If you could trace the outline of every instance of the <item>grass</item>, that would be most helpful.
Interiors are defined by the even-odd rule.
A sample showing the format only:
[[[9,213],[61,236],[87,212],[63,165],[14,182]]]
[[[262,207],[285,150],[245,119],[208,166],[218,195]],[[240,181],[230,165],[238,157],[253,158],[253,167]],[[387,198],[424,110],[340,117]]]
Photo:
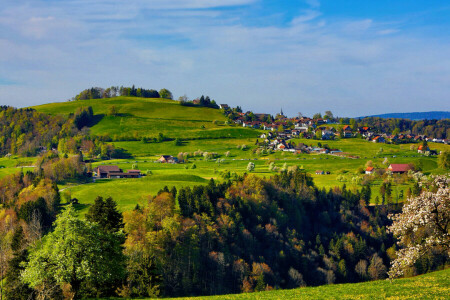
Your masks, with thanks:
[[[224,124],[226,118],[219,109],[181,106],[178,101],[157,98],[155,99],[131,97],[114,97],[116,98],[87,100],[45,104],[33,107],[38,111],[54,115],[68,115],[76,111],[79,106],[92,106],[96,119],[96,124],[91,127],[91,133],[97,135],[103,135],[107,134],[111,137],[124,135],[134,137],[155,137],[160,133],[172,138],[212,138],[257,136],[256,132],[247,128],[226,126]],[[120,110],[117,116],[108,116],[109,110],[113,105]],[[217,120],[216,124],[212,123]]]
[[[146,204],[149,196],[154,195],[166,185],[170,187],[175,186],[179,189],[181,187],[197,185],[207,183],[206,179],[195,175],[181,174],[174,172],[169,173],[156,174],[138,179],[106,179],[98,180],[94,183],[90,183],[81,185],[69,186],[62,186],[61,189],[69,190],[72,198],[77,198],[80,204],[77,207],[81,214],[84,215],[97,196],[108,197],[112,197],[118,204],[118,209],[122,211],[132,210],[138,204],[142,206]]]
[[[29,167],[35,164],[34,163],[36,159],[34,158],[12,156],[11,158],[0,158],[0,178],[12,174],[17,173],[23,170],[25,173],[27,170],[31,170],[34,168],[30,167],[32,168]]]
[[[77,186],[69,185],[61,185],[60,189],[67,189],[81,202],[80,208],[82,215],[97,196],[112,197],[118,204],[120,210],[125,211],[134,208],[136,204],[144,204],[149,195],[154,195],[166,185],[172,187],[192,186],[206,183],[208,179],[222,180],[221,173],[225,171],[235,172],[241,174],[247,171],[247,166],[250,160],[255,163],[255,170],[253,174],[264,177],[272,176],[276,173],[268,171],[269,161],[273,161],[277,167],[282,168],[285,163],[288,167],[295,165],[304,169],[313,176],[316,187],[327,189],[345,184],[350,189],[361,189],[359,185],[352,184],[351,180],[358,168],[363,167],[368,159],[361,158],[357,159],[343,158],[326,155],[296,155],[289,153],[282,155],[278,153],[269,160],[264,157],[258,157],[250,151],[237,150],[232,141],[239,143],[244,141],[226,140],[219,144],[214,140],[212,144],[205,143],[203,149],[212,149],[220,153],[225,161],[219,164],[214,161],[206,161],[202,158],[192,158],[188,164],[167,164],[155,163],[157,155],[125,160],[121,159],[93,163],[93,167],[100,164],[117,165],[125,171],[131,169],[133,164],[137,164],[138,168],[143,171],[150,170],[152,175],[138,179],[125,179],[103,180],[92,183]],[[397,163],[408,162],[412,160],[420,161],[426,173],[438,171],[435,157],[389,157],[390,162]],[[411,182],[393,184],[393,202],[402,190],[405,198],[407,189],[413,186]],[[382,180],[376,180],[372,185],[372,204],[377,196],[381,199],[379,191]],[[330,175],[316,175],[315,171],[319,169],[332,172]],[[345,172],[346,182],[337,181],[337,176]],[[226,149],[233,149],[231,157],[222,156]],[[384,158],[371,159],[381,167]],[[149,144],[160,146],[159,151],[165,148],[159,144]],[[195,149],[200,144],[195,144],[191,149]],[[140,142],[129,142],[138,146]],[[190,169],[193,164],[197,165],[195,169]]]
[[[310,287],[288,290],[277,290],[264,292],[204,297],[197,297],[175,298],[180,300],[184,299],[189,300],[203,299],[210,300],[220,299],[241,300],[253,299],[257,300],[270,299],[281,299],[283,300],[292,299],[390,299],[449,299],[450,291],[450,269],[439,271],[409,278],[397,279],[391,282],[387,280],[383,280],[352,284],[344,284],[328,285],[316,287]]]

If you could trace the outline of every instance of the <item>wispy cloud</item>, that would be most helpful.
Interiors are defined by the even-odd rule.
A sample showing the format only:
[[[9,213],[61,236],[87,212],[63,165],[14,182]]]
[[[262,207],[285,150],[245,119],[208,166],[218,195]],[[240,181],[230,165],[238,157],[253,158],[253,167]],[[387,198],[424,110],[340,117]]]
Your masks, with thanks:
[[[276,112],[280,105],[294,113],[300,111],[309,114],[330,109],[337,115],[360,115],[403,110],[414,102],[416,110],[448,107],[443,97],[450,93],[450,63],[447,58],[450,48],[448,41],[430,38],[372,18],[356,19],[330,18],[322,11],[319,1],[306,1],[306,6],[299,6],[295,15],[282,25],[264,22],[249,25],[246,21],[265,2],[249,0],[216,1],[198,0],[153,1],[135,0],[126,1],[112,0],[89,1],[85,0],[32,0],[24,4],[6,0],[6,4],[0,10],[0,70],[7,72],[10,78],[20,78],[20,84],[7,86],[0,81],[0,102],[23,106],[70,98],[82,89],[92,86],[100,86],[136,84],[148,88],[170,88],[175,95],[186,95],[193,97],[206,93],[221,102],[259,111]]]

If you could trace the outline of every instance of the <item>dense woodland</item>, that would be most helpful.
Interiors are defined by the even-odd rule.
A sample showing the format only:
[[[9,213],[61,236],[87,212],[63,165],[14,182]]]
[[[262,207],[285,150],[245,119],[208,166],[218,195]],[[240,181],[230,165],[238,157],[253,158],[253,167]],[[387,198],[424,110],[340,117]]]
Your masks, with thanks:
[[[316,188],[310,176],[298,170],[284,171],[268,179],[248,175],[223,183],[217,183],[211,180],[208,185],[179,189],[166,187],[153,197],[149,197],[147,205],[122,214],[118,212],[114,200],[97,198],[84,220],[77,217],[71,204],[62,204],[55,181],[71,176],[86,176],[86,169],[76,156],[72,158],[45,157],[35,171],[22,175],[10,175],[0,181],[1,206],[0,217],[0,228],[2,232],[1,263],[7,299],[27,299],[43,296],[55,298],[69,297],[134,296],[174,296],[220,294],[348,282],[355,282],[385,278],[389,263],[395,256],[394,238],[384,229],[390,222],[387,217],[388,211],[396,210],[395,206],[367,207],[364,202],[371,189],[362,192],[337,188],[327,191]],[[421,273],[432,270],[445,263],[445,256],[423,256],[414,268],[412,273]],[[55,175],[54,170],[59,163],[61,174]],[[76,266],[84,266],[73,273],[69,271]]]
[[[67,118],[40,113],[32,109],[18,109],[10,107],[0,107],[0,156],[11,155],[17,154],[23,156],[35,156],[39,154],[49,152],[53,149],[58,150],[59,153],[72,154],[79,154],[80,149],[86,153],[88,157],[113,158],[125,158],[130,156],[121,149],[115,148],[113,144],[105,143],[113,140],[111,138],[104,136],[97,137],[90,134],[89,129],[95,121],[94,113],[91,106],[79,108]]]

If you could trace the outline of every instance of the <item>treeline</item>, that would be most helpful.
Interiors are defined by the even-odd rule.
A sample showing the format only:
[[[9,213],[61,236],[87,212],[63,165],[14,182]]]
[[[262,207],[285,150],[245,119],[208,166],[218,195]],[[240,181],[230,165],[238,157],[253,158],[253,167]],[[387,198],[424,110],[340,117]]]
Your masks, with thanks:
[[[79,134],[79,129],[74,122],[74,118],[79,114],[75,113],[74,117],[67,120],[59,116],[52,116],[37,112],[32,109],[18,109],[11,107],[0,107],[0,155],[6,155],[7,153],[18,154],[24,156],[35,156],[44,146],[48,149],[54,147],[58,144],[58,139],[62,138],[71,137]]]
[[[206,98],[203,94],[201,97],[191,101],[188,100],[183,97],[180,97],[180,105],[185,106],[195,106],[208,107],[218,109],[219,107],[215,101],[216,100],[211,100],[209,96],[206,96]]]
[[[132,87],[123,87],[113,86],[105,89],[98,87],[93,87],[89,89],[84,90],[74,97],[73,100],[80,100],[97,99],[110,98],[120,96],[130,96],[146,98],[158,98],[173,99],[172,93],[167,89],[162,89],[158,92],[157,90],[151,89],[137,88],[133,85]]]
[[[86,220],[78,218],[71,206],[55,218],[60,202],[57,187],[46,173],[32,173],[13,175],[0,181],[0,192],[3,197],[0,210],[0,233],[3,269],[7,271],[4,279],[6,299],[62,298],[90,298],[110,296],[135,297],[176,296],[222,294],[268,290],[276,288],[289,288],[380,279],[384,278],[390,262],[395,256],[394,238],[384,229],[390,223],[386,215],[394,208],[386,206],[368,208],[364,202],[369,192],[349,191],[346,187],[327,190],[315,188],[311,176],[298,170],[282,172],[268,179],[251,176],[238,177],[232,182],[217,183],[212,179],[207,186],[186,187],[181,189],[165,187],[143,207],[138,206],[122,216],[112,199],[97,198],[86,215]],[[432,254],[422,256],[414,267],[413,273],[421,273],[435,269],[446,262],[445,256]]]
[[[91,136],[89,133],[89,128],[95,121],[94,113],[91,106],[86,107],[80,107],[66,119],[59,116],[53,116],[38,112],[32,109],[18,109],[11,107],[0,107],[0,155],[15,154],[23,156],[35,156],[42,153],[50,152],[55,149],[61,154],[80,154],[80,150],[91,158],[97,157],[102,158],[127,158],[131,156],[122,149],[117,148],[112,144],[107,144],[113,139],[106,137]]]
[[[377,117],[366,117],[368,118],[356,119],[353,125],[355,130],[360,127],[368,126],[377,133],[405,133],[417,135],[423,135],[430,137],[441,139],[446,139],[450,138],[450,119],[436,120],[424,120],[416,121],[405,119],[385,119]]]
[[[147,207],[138,207],[124,216],[127,239],[124,252],[133,254],[132,265],[141,272],[154,275],[144,281],[135,274],[127,279],[123,292],[125,296],[149,296],[147,289],[158,289],[162,295],[173,296],[223,294],[266,290],[274,288],[292,288],[301,286],[362,281],[385,278],[387,269],[395,251],[393,236],[386,234],[387,208],[369,209],[363,204],[365,195],[345,189],[321,190],[315,187],[310,176],[305,173],[296,170],[291,172],[284,172],[269,179],[262,179],[255,176],[247,176],[235,182],[217,183],[212,180],[207,186],[186,187],[179,190],[166,188],[150,200]],[[150,268],[148,260],[142,258],[150,258]]]

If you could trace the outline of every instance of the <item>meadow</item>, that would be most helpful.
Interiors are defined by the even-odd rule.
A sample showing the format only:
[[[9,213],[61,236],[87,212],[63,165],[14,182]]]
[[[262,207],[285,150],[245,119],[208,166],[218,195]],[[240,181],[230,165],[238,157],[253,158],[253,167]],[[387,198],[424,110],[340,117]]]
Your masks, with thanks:
[[[216,138],[239,137],[255,137],[255,132],[245,128],[224,126],[226,118],[220,110],[203,107],[193,107],[181,106],[178,101],[157,98],[115,97],[115,98],[84,100],[46,104],[33,107],[37,111],[54,115],[68,115],[75,112],[77,108],[91,106],[95,115],[95,121],[90,128],[90,132],[95,135],[103,135],[107,134],[112,138],[116,136],[147,137],[155,137],[160,133],[171,138]],[[110,110],[114,106],[119,112],[115,115],[108,115]]]
[[[119,209],[123,211],[134,208],[136,204],[144,204],[149,195],[154,195],[166,185],[179,187],[203,184],[212,178],[216,180],[225,180],[221,174],[229,172],[241,175],[247,172],[247,166],[250,160],[256,165],[253,174],[265,177],[273,175],[276,171],[269,171],[269,165],[272,161],[279,170],[285,167],[296,166],[311,174],[317,187],[327,189],[346,184],[347,188],[355,190],[362,187],[351,180],[356,176],[361,176],[361,172],[370,159],[377,168],[384,169],[391,163],[412,163],[421,168],[424,174],[441,174],[448,171],[438,168],[437,157],[426,157],[416,152],[417,144],[378,144],[357,138],[340,139],[329,141],[306,139],[292,139],[293,143],[302,143],[315,147],[326,144],[331,148],[339,149],[344,152],[339,156],[320,154],[297,154],[277,151],[270,154],[256,154],[256,148],[262,131],[234,125],[225,125],[226,118],[220,110],[202,107],[193,107],[181,106],[178,101],[163,99],[154,99],[131,97],[117,97],[106,99],[84,100],[45,104],[33,108],[43,113],[68,116],[81,106],[92,106],[96,120],[90,128],[91,135],[107,135],[116,139],[124,136],[139,140],[143,137],[156,137],[160,132],[171,139],[178,138],[182,139],[181,145],[171,141],[160,142],[126,141],[113,142],[116,148],[122,148],[130,155],[131,159],[96,161],[91,167],[101,164],[116,164],[124,170],[131,169],[134,163],[143,172],[150,170],[152,174],[143,178],[133,179],[104,180],[81,185],[76,182],[65,182],[59,188],[80,201],[79,209],[84,213],[97,196],[111,197],[118,202]],[[219,163],[216,159],[207,161],[202,157],[190,157],[188,163],[175,165],[154,163],[162,155],[176,155],[181,152],[193,153],[198,150],[216,153]],[[0,178],[9,174],[30,169],[19,166],[32,166],[35,158],[0,158]],[[393,201],[403,201],[404,197],[399,199],[400,194],[406,195],[406,191],[413,186],[411,181],[397,180],[393,186]],[[379,178],[372,182],[372,204],[380,195],[380,187],[383,179]],[[450,147],[443,144],[429,143],[430,148],[440,151]],[[113,105],[118,109],[118,114],[114,116],[107,115]],[[316,175],[317,170],[331,173],[327,175]],[[196,168],[191,168],[195,162]]]
[[[283,300],[292,299],[369,299],[449,299],[450,291],[450,269],[439,271],[409,278],[396,279],[392,281],[387,280],[383,280],[352,284],[345,284],[327,285],[316,287],[308,287],[289,290],[276,290],[263,292],[231,295],[225,295],[205,297],[197,297],[175,298],[181,300],[194,300],[198,299],[213,300],[217,299],[240,300],[246,300],[283,299]]]

